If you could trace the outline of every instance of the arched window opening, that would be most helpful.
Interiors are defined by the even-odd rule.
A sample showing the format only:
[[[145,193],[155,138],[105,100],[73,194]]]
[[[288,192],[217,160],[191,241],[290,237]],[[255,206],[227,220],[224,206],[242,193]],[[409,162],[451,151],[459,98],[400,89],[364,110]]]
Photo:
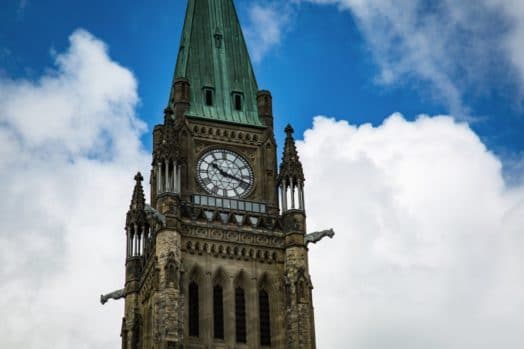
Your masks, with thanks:
[[[245,297],[245,293],[243,289],[239,287],[235,289],[235,315],[236,337],[236,343],[246,343],[246,310]]]
[[[213,305],[214,327],[214,339],[224,339],[224,324],[223,301],[223,291],[222,287],[217,285],[213,290]]]
[[[194,337],[199,337],[199,291],[197,283],[196,284],[194,281],[189,284],[189,336]]]
[[[264,290],[259,290],[259,308],[260,330],[260,344],[263,346],[271,346],[271,332],[270,313],[269,298],[268,293]]]

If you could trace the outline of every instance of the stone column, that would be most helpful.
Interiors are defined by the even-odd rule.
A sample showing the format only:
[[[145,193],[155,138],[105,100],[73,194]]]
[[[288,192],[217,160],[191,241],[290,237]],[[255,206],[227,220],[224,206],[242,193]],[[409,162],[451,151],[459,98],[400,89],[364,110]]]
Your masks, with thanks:
[[[283,204],[282,213],[286,212],[288,210],[287,203],[287,184],[285,178],[282,183],[282,188],[283,188],[282,192],[282,196]]]
[[[162,192],[162,163],[160,162],[158,162],[157,167],[157,194],[163,193]]]
[[[170,191],[169,186],[169,163],[166,159],[165,164],[165,185],[164,192],[168,192]]]
[[[181,194],[181,165],[182,164],[178,163],[176,168],[177,174],[177,193],[180,194]]]
[[[293,181],[293,178],[291,178],[290,181],[290,187],[291,205],[290,209],[295,209],[295,185]]]

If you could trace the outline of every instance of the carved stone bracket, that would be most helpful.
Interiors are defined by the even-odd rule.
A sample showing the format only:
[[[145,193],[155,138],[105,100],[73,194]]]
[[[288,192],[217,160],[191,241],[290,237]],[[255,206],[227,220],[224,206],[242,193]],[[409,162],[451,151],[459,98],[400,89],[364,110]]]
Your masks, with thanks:
[[[161,227],[165,227],[166,225],[166,219],[165,215],[162,214],[151,206],[146,204],[145,206],[145,210],[148,221],[152,223],[155,223],[161,226]]]
[[[125,289],[121,289],[113,292],[106,295],[102,295],[100,296],[100,300],[102,305],[106,304],[109,299],[117,300],[121,299],[125,297]]]
[[[333,229],[329,229],[327,230],[311,233],[306,235],[305,238],[306,246],[310,243],[314,243],[315,244],[324,238],[327,237],[333,238],[335,234],[334,230]]]

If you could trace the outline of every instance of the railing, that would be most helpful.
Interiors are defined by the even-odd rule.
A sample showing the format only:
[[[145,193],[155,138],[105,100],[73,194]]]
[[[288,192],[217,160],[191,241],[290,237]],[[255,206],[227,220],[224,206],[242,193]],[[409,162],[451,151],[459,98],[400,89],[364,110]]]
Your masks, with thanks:
[[[262,214],[266,214],[267,210],[266,204],[262,203],[253,202],[233,199],[220,198],[203,195],[192,195],[192,202],[194,205],[207,206],[215,208],[220,208],[229,210],[251,212]]]

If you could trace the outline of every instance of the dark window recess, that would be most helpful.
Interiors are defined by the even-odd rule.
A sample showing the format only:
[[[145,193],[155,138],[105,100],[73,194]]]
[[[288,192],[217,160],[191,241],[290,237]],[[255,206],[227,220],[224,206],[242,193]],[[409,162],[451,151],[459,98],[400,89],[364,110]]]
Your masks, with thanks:
[[[199,337],[199,293],[198,286],[195,282],[191,282],[189,286],[189,336],[194,337]]]
[[[268,293],[264,290],[260,290],[259,295],[259,309],[260,331],[260,344],[263,346],[271,346],[271,328],[270,317],[269,298]]]
[[[238,111],[242,111],[242,94],[238,93],[233,93],[233,95],[234,109]]]
[[[236,288],[235,293],[235,315],[236,337],[236,343],[246,343],[246,313],[245,294],[243,288]]]
[[[223,291],[222,287],[216,285],[213,290],[213,305],[214,327],[214,339],[224,339],[224,325],[223,302]]]
[[[213,90],[208,88],[206,88],[205,90],[204,88],[205,102],[206,106],[213,106],[214,103],[213,98],[214,97]]]

